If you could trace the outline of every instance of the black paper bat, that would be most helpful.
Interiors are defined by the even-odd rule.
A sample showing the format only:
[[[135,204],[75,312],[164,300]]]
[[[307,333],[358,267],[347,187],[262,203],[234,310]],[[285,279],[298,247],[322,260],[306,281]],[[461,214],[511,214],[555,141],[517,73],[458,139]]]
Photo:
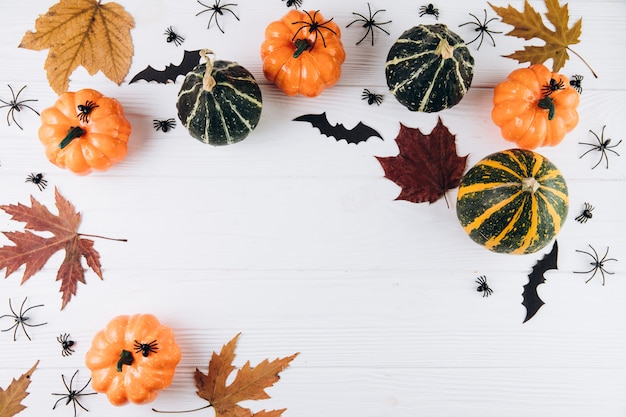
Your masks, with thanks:
[[[180,75],[185,75],[192,70],[200,63],[200,50],[188,51],[185,50],[182,62],[178,65],[171,64],[166,66],[164,70],[159,71],[150,66],[136,74],[129,83],[133,83],[139,80],[154,81],[165,84],[169,82],[175,82],[177,77]]]
[[[360,122],[353,128],[350,130],[346,129],[344,125],[340,123],[333,126],[329,124],[325,111],[321,114],[307,114],[295,118],[294,121],[303,121],[310,122],[312,126],[319,129],[321,133],[329,137],[333,137],[338,141],[344,139],[349,143],[353,143],[357,144],[366,140],[373,136],[383,139],[381,135],[374,129]]]
[[[558,247],[557,243],[555,240],[552,250],[534,265],[531,272],[528,276],[530,281],[525,285],[524,285],[522,306],[523,304],[526,308],[527,312],[524,323],[533,317],[544,304],[544,303],[540,298],[537,291],[537,287],[541,284],[545,283],[544,273],[549,270],[553,269],[557,269]]]

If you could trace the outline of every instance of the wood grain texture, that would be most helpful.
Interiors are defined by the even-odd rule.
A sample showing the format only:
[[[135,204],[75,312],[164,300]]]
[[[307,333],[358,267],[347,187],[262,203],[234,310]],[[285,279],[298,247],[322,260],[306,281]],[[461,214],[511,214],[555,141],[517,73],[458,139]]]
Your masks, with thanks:
[[[580,156],[601,128],[615,142],[624,138],[626,42],[626,4],[621,0],[570,0],[571,19],[583,18],[583,36],[575,48],[601,76],[596,80],[580,60],[572,56],[561,73],[584,75],[579,124],[558,147],[540,149],[563,173],[570,191],[570,213],[559,236],[559,269],[548,272],[538,292],[546,304],[525,324],[521,292],[532,266],[546,251],[524,256],[492,254],[471,241],[459,225],[454,209],[441,200],[431,205],[395,201],[400,189],[385,177],[375,157],[397,155],[396,137],[401,123],[429,133],[440,118],[456,137],[459,155],[468,155],[468,167],[492,152],[514,147],[502,139],[490,116],[493,87],[519,64],[503,56],[521,47],[523,41],[497,33],[495,49],[486,39],[480,50],[470,44],[476,63],[474,83],[459,105],[434,115],[409,112],[387,92],[383,66],[390,46],[403,31],[417,24],[438,22],[431,16],[419,17],[419,3],[399,1],[370,2],[372,9],[385,8],[378,18],[389,23],[390,37],[378,31],[374,48],[367,41],[355,46],[364,32],[357,24],[347,28],[355,12],[367,13],[366,1],[304,0],[304,6],[334,18],[342,30],[347,56],[340,83],[314,99],[286,97],[263,78],[259,49],[265,25],[286,13],[285,1],[273,0],[239,0],[233,8],[241,22],[228,15],[221,17],[225,35],[212,25],[207,31],[208,15],[197,1],[118,0],[136,20],[132,34],[136,51],[127,80],[148,65],[158,68],[181,61],[183,51],[211,47],[221,59],[235,60],[252,72],[262,88],[264,107],[260,122],[250,138],[222,149],[204,145],[189,136],[180,122],[168,133],[154,131],[153,119],[176,118],[176,99],[182,80],[166,85],[142,82],[118,86],[98,74],[92,77],[79,68],[71,78],[70,89],[94,88],[121,101],[133,128],[127,158],[108,172],[79,177],[50,165],[37,138],[38,116],[27,110],[15,114],[24,130],[6,124],[0,111],[0,204],[28,203],[30,196],[53,208],[55,186],[82,214],[81,232],[128,239],[127,243],[98,240],[95,245],[102,257],[104,281],[89,271],[75,298],[61,311],[56,272],[64,257],[56,253],[40,272],[20,286],[21,270],[0,281],[0,315],[8,313],[8,300],[45,305],[30,312],[33,323],[49,322],[12,342],[12,332],[0,333],[0,386],[4,387],[40,359],[21,416],[72,415],[72,408],[51,409],[57,398],[49,394],[64,391],[61,379],[79,369],[78,384],[89,380],[83,357],[95,333],[117,314],[152,313],[174,330],[184,355],[171,387],[149,406],[112,407],[103,395],[86,397],[78,416],[155,416],[150,407],[166,410],[188,410],[206,404],[194,394],[193,375],[196,366],[205,372],[212,353],[241,331],[235,364],[301,353],[269,392],[271,400],[247,404],[255,410],[287,407],[286,416],[312,417],[507,416],[623,417],[626,413],[626,275],[625,207],[626,143],[610,158],[610,169],[592,168],[600,154]],[[39,99],[32,105],[40,111],[56,100],[43,71],[46,52],[16,48],[22,36],[55,0],[0,2],[1,51],[0,98],[9,99],[7,84],[17,88],[27,84],[23,98]],[[323,136],[309,124],[291,121],[299,115],[326,111],[329,121],[351,127],[363,120],[384,136],[356,145]],[[441,21],[467,40],[475,36],[471,26],[457,27],[473,14],[495,16],[486,2],[453,0],[438,3]],[[619,260],[605,265],[610,272],[603,287],[599,276],[585,285],[590,258],[576,251],[590,246]],[[63,358],[56,336],[67,331],[76,342],[74,355]],[[369,106],[360,98],[363,87],[385,95],[381,106]],[[42,172],[50,185],[43,192],[25,181],[27,174]],[[165,42],[164,30],[170,25],[186,39],[179,48]],[[495,293],[483,299],[473,280],[484,274]],[[583,225],[574,220],[587,201],[594,206],[593,218]],[[23,227],[0,212],[0,232]],[[495,20],[489,28],[507,32],[510,28]],[[2,318],[0,330],[12,326],[11,318]],[[541,12],[544,2],[530,1]],[[456,189],[445,196],[454,203]],[[519,10],[524,1],[509,2]]]

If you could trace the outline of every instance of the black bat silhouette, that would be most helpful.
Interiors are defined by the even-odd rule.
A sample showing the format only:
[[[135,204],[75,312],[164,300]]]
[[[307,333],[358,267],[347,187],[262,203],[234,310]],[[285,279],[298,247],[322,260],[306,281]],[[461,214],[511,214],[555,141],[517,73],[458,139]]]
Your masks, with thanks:
[[[295,118],[294,121],[303,121],[310,122],[312,126],[319,129],[321,133],[329,137],[333,137],[338,141],[344,139],[349,143],[353,143],[357,144],[364,141],[373,136],[383,139],[381,135],[374,129],[360,122],[353,128],[350,130],[346,129],[344,125],[340,123],[333,126],[329,124],[325,111],[321,114],[307,114]]]
[[[161,83],[175,82],[177,77],[180,75],[185,75],[199,64],[200,60],[200,50],[188,51],[185,50],[182,62],[178,65],[171,64],[166,66],[164,70],[157,70],[150,66],[141,71],[134,76],[129,83],[133,83],[139,80],[154,81]]]
[[[537,287],[541,284],[545,283],[544,273],[549,270],[553,269],[557,269],[558,247],[557,241],[555,241],[552,250],[534,265],[531,272],[528,276],[530,281],[525,285],[524,285],[522,306],[523,304],[526,308],[527,312],[524,323],[533,317],[544,304],[537,292]]]

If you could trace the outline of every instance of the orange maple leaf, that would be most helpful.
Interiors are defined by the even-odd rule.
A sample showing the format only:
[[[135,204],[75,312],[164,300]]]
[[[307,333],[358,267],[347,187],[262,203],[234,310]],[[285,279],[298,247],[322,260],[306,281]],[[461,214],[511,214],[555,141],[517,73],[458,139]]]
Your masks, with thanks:
[[[489,3],[492,8],[502,19],[504,23],[515,27],[505,35],[513,36],[529,40],[535,38],[542,39],[546,44],[542,46],[525,46],[523,50],[517,51],[505,57],[516,59],[519,63],[542,64],[551,58],[553,62],[553,72],[558,72],[569,58],[568,50],[578,56],[589,68],[597,79],[596,74],[579,54],[572,50],[569,46],[580,42],[579,38],[582,32],[582,18],[578,19],[572,26],[568,27],[569,17],[568,4],[561,6],[558,0],[545,0],[547,12],[545,15],[547,19],[553,26],[555,30],[552,30],[544,24],[542,16],[525,0],[523,11],[519,11],[510,5],[506,7],[497,7]]]
[[[37,361],[32,368],[17,379],[14,378],[6,390],[0,387],[0,417],[11,417],[28,408],[20,403],[30,394],[26,391],[31,381],[30,377],[34,372],[39,362]]]
[[[22,232],[1,232],[13,242],[16,246],[4,246],[0,248],[0,269],[6,268],[5,279],[24,264],[25,268],[22,280],[22,284],[42,268],[51,256],[59,250],[64,249],[66,256],[57,273],[57,280],[61,282],[62,303],[61,310],[69,302],[72,296],[76,294],[78,282],[86,283],[81,258],[84,257],[89,267],[103,280],[99,254],[94,248],[94,240],[85,239],[81,236],[102,237],[91,235],[79,234],[77,230],[80,223],[81,217],[72,204],[63,197],[55,187],[55,200],[59,215],[54,215],[43,205],[31,196],[31,208],[18,202],[18,205],[1,205],[0,208],[10,215],[12,220],[24,222],[26,231]],[[53,237],[42,237],[29,230],[52,233]],[[126,241],[123,239],[113,239],[111,240]]]
[[[235,349],[239,333],[229,342],[223,346],[220,353],[213,352],[207,374],[202,373],[197,367],[194,375],[198,396],[208,401],[208,405],[190,411],[195,411],[210,407],[214,408],[216,417],[279,417],[287,409],[269,410],[263,410],[253,413],[250,409],[242,407],[237,403],[247,400],[258,400],[271,398],[264,389],[274,385],[280,379],[279,375],[299,353],[283,358],[278,358],[272,361],[265,359],[253,368],[248,360],[242,368],[238,369],[234,379],[228,386],[226,383],[228,378],[235,369],[232,363],[235,357]]]
[[[68,90],[70,74],[81,64],[92,76],[101,69],[104,75],[119,85],[128,73],[134,51],[130,31],[134,26],[133,18],[118,4],[113,2],[102,4],[102,0],[62,0],[50,8],[46,14],[39,17],[35,23],[36,32],[28,31],[22,39],[19,47],[35,50],[50,49],[44,66],[50,85],[56,93],[60,94]]]

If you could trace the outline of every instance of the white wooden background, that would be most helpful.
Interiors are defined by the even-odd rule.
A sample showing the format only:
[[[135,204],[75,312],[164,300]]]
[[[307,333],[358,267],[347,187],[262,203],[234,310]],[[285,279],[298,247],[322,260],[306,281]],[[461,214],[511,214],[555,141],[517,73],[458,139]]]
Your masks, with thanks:
[[[15,114],[24,131],[0,121],[0,204],[29,203],[30,194],[54,210],[54,186],[83,214],[80,232],[128,239],[127,243],[96,241],[104,269],[103,282],[92,272],[63,312],[55,276],[63,254],[57,253],[40,272],[20,286],[21,270],[0,281],[0,315],[8,312],[8,297],[17,305],[27,296],[27,305],[46,304],[31,311],[31,323],[48,322],[13,341],[11,332],[0,333],[0,386],[5,387],[39,360],[21,416],[73,416],[72,407],[51,408],[57,398],[49,394],[64,391],[60,377],[80,369],[76,383],[82,386],[89,377],[83,358],[94,334],[117,314],[150,313],[173,328],[184,353],[173,382],[151,405],[113,407],[103,394],[81,398],[89,413],[79,410],[79,416],[153,416],[151,408],[183,410],[207,404],[194,394],[193,369],[206,370],[211,354],[241,331],[236,365],[302,352],[270,390],[271,400],[246,403],[254,410],[288,407],[285,416],[303,417],[514,416],[626,416],[626,264],[625,221],[626,143],[616,149],[622,156],[611,155],[610,169],[592,168],[598,153],[579,159],[593,135],[606,125],[606,137],[625,140],[626,84],[626,3],[621,0],[569,0],[571,21],[583,16],[583,35],[574,49],[585,57],[600,76],[596,80],[577,57],[567,62],[563,75],[584,74],[579,126],[557,147],[538,149],[561,169],[569,184],[571,212],[559,237],[559,270],[549,272],[539,292],[546,305],[525,325],[521,292],[532,266],[550,249],[527,256],[495,255],[473,243],[460,228],[454,210],[442,200],[431,205],[394,201],[400,189],[388,179],[374,156],[396,156],[399,122],[430,132],[439,116],[456,136],[459,155],[469,154],[468,168],[487,154],[514,146],[503,140],[490,118],[492,87],[521,65],[503,56],[523,46],[524,40],[495,34],[495,49],[486,38],[480,50],[470,44],[476,62],[473,86],[459,105],[436,115],[408,112],[387,92],[383,68],[388,49],[403,31],[417,24],[437,22],[432,16],[419,17],[417,1],[370,1],[379,21],[392,20],[389,37],[377,31],[375,48],[367,41],[354,45],[365,32],[357,25],[345,28],[354,18],[351,12],[367,13],[366,1],[304,0],[305,9],[318,9],[341,26],[347,57],[339,84],[316,98],[287,97],[263,79],[259,49],[265,26],[288,11],[280,0],[237,0],[238,21],[228,14],[220,18],[226,34],[213,26],[207,31],[208,15],[196,1],[118,0],[136,20],[132,34],[136,50],[127,80],[149,64],[158,69],[180,62],[184,49],[212,48],[220,59],[237,61],[257,76],[265,102],[260,124],[248,139],[231,147],[214,148],[192,139],[181,125],[169,133],[154,132],[152,120],[176,117],[175,101],[182,78],[172,85],[141,82],[117,86],[99,74],[90,78],[82,68],[73,73],[69,89],[94,88],[121,101],[133,128],[128,157],[108,172],[80,177],[49,164],[37,136],[39,117],[27,110]],[[10,98],[7,83],[15,89],[27,84],[21,99],[39,99],[32,105],[41,111],[56,100],[42,67],[47,53],[16,48],[24,34],[55,1],[51,0],[0,1],[0,98]],[[293,122],[294,116],[321,112],[349,127],[363,119],[383,135],[354,146],[324,136],[307,123]],[[484,0],[437,1],[440,19],[468,41],[476,35],[471,26],[457,27],[490,6]],[[619,260],[605,265],[612,273],[603,287],[599,278],[585,284],[589,258],[574,251],[588,249],[589,244]],[[63,358],[56,337],[68,331],[76,342],[74,355]],[[381,106],[369,106],[360,98],[363,87],[386,95]],[[478,275],[486,275],[495,293],[483,299],[473,283]],[[186,39],[180,48],[165,42],[164,30],[171,25]],[[574,221],[586,201],[595,206],[594,218],[584,225]],[[28,174],[42,172],[50,185],[43,191],[24,181]],[[0,215],[0,230],[22,230],[3,211]],[[505,32],[512,28],[494,20],[488,28]],[[545,11],[543,1],[530,2],[538,10]],[[446,195],[454,202],[456,189]],[[519,10],[524,2],[510,1]]]

